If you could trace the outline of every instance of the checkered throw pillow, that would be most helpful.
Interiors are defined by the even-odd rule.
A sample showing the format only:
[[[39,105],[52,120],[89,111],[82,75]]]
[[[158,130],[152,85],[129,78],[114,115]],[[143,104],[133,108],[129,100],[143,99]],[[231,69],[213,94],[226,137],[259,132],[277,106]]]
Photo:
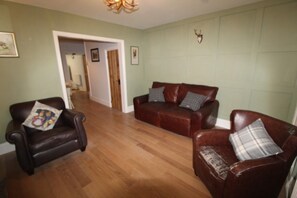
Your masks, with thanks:
[[[236,155],[239,160],[242,161],[252,159],[256,159],[269,156],[278,154],[284,151],[274,142],[267,132],[261,119],[256,120],[256,121],[237,132],[230,134],[229,139],[232,145]]]
[[[197,111],[204,103],[206,99],[206,96],[205,96],[191,92],[187,92],[187,94],[179,106],[182,107],[190,109],[194,111]]]
[[[150,88],[149,91],[149,102],[165,102],[164,94],[163,94],[165,87],[161,87],[157,88]]]

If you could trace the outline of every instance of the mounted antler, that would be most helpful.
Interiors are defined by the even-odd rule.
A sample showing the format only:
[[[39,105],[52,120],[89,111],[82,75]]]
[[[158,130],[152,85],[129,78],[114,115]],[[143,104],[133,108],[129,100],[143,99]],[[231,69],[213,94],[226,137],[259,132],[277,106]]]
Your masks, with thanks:
[[[195,29],[194,28],[195,35],[196,33],[198,43],[200,44],[202,42],[203,38],[203,34],[202,34],[200,29],[200,33],[197,33],[197,30]]]

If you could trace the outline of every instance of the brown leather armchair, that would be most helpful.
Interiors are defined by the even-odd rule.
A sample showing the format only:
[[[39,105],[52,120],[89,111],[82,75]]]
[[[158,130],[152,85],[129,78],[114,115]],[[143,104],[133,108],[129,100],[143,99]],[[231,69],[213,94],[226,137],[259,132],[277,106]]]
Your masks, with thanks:
[[[6,135],[6,140],[10,143],[15,144],[17,159],[22,169],[30,175],[34,174],[34,168],[59,157],[78,149],[85,151],[87,144],[87,138],[84,127],[82,122],[85,120],[84,114],[66,109],[63,99],[58,97],[44,99],[38,100],[39,102],[53,107],[59,110],[63,110],[53,129],[46,131],[41,131],[23,126],[22,124],[30,113],[36,101],[32,101],[14,104],[10,106],[10,112],[12,119],[7,126]]]
[[[204,130],[197,132],[193,137],[193,166],[195,173],[204,183],[213,197],[244,198],[268,197],[272,198],[278,196],[292,163],[297,154],[297,127],[285,122],[260,113],[242,110],[234,110],[231,114],[230,118],[231,122],[231,130],[218,129]],[[261,118],[267,131],[274,141],[284,152],[277,155],[258,159],[241,161],[238,160],[229,141],[229,134],[244,128],[259,118]]]

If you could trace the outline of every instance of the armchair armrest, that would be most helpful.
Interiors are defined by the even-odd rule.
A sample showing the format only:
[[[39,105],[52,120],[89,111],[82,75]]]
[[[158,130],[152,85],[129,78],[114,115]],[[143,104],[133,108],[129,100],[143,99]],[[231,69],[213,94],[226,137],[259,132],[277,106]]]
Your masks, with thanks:
[[[243,174],[247,174],[251,172],[254,174],[258,169],[259,173],[257,175],[262,173],[266,171],[265,170],[269,173],[272,169],[278,169],[282,167],[283,166],[283,162],[280,160],[274,157],[265,157],[267,158],[263,158],[252,160],[247,160],[234,163],[230,168],[230,172],[235,176],[238,176]]]
[[[33,167],[33,161],[31,157],[29,148],[28,143],[27,135],[23,127],[21,122],[12,120],[8,123],[5,136],[7,141],[12,144],[15,144],[17,158],[19,162],[23,169],[27,171],[30,174],[34,173],[31,167]]]
[[[76,128],[76,124],[78,124],[80,122],[84,122],[86,119],[84,114],[80,112],[78,112],[74,110],[64,109],[62,113],[62,117],[63,121],[64,121],[68,124],[74,128]]]
[[[83,113],[72,110],[66,109],[64,109],[62,113],[62,118],[67,124],[76,129],[75,131],[76,131],[79,143],[80,143],[81,147],[85,147],[87,144],[87,140],[86,133],[84,128],[83,123],[86,119],[85,115]]]
[[[237,162],[230,166],[230,170],[227,175],[225,187],[225,196],[236,197],[240,197],[244,194],[246,195],[243,197],[249,197],[249,195],[253,195],[259,197],[277,197],[281,189],[282,183],[284,182],[286,175],[283,170],[284,168],[284,163],[276,157],[267,157],[265,158]],[[261,195],[258,194],[261,193]]]
[[[11,120],[8,124],[7,126],[6,133],[6,139],[9,143],[14,144],[18,143],[16,142],[21,142],[25,144],[25,145],[29,145],[26,143],[28,143],[27,136],[23,126],[22,127],[22,123],[18,121]]]

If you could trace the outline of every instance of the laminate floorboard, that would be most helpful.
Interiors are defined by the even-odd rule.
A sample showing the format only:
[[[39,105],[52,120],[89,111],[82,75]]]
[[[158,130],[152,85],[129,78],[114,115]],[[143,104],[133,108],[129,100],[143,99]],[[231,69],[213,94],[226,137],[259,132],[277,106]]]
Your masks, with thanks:
[[[99,104],[88,99],[88,96],[83,92],[75,92],[72,97],[75,108],[75,110],[83,112],[87,118],[84,124],[88,138],[88,145],[85,152],[76,151],[36,168],[34,175],[29,176],[20,169],[16,160],[15,151],[5,155],[5,160],[7,176],[5,183],[9,198],[76,198],[122,198],[139,197],[143,198],[160,197],[169,197],[184,198],[191,197],[206,198],[211,197],[208,191],[204,185],[194,173],[192,166],[192,142],[191,138],[184,137],[137,120],[134,117],[133,113],[126,114]]]

